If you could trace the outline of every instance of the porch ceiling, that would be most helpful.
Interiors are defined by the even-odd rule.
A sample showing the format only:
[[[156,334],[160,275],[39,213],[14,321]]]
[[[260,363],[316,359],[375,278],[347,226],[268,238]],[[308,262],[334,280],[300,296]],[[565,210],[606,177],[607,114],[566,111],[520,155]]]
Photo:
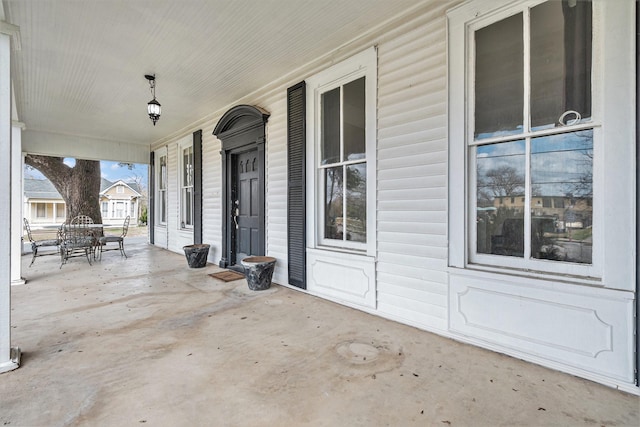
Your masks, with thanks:
[[[79,1],[75,0],[3,0],[6,21],[20,27],[21,49],[13,52],[13,79],[18,118],[29,131],[146,145],[183,129],[196,121],[225,108],[235,101],[342,45],[421,2],[413,0],[129,0]],[[146,113],[146,104],[152,97],[144,74],[155,73],[157,78],[156,96],[162,107],[161,119],[154,128]]]

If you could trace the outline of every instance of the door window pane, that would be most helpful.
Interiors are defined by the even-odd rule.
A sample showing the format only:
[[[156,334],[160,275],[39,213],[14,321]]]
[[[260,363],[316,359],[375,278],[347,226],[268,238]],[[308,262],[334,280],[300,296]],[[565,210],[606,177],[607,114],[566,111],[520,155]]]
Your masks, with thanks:
[[[523,64],[523,14],[518,14],[478,30],[475,34],[476,55],[475,66],[475,139],[481,139],[499,135],[521,133],[523,128],[524,83]]]
[[[491,144],[477,147],[476,158],[477,205],[476,210],[477,248],[478,253],[523,257],[524,252],[524,206],[523,197],[525,190],[525,172],[526,160],[524,139],[512,142],[497,144]]]
[[[321,132],[321,165],[330,164],[340,162],[340,87],[324,93],[321,98],[321,121],[322,125]]]
[[[349,161],[363,159],[365,158],[365,78],[363,77],[354,81],[344,85],[343,101],[344,117],[344,148],[345,150],[344,159]]]
[[[324,237],[328,239],[337,239],[342,240],[344,228],[343,219],[343,167],[339,166],[325,169],[325,210],[325,230]]]
[[[552,127],[558,123],[564,112],[576,111],[582,119],[591,117],[591,2],[587,1],[567,2],[549,1],[531,9],[531,125],[533,130]],[[576,119],[577,114],[566,114],[563,123]]]
[[[535,258],[578,263],[592,263],[592,235],[593,213],[592,207],[593,189],[593,130],[582,131],[542,137],[532,139],[531,168],[532,200],[543,200],[542,207],[532,202],[531,243],[531,256]]]

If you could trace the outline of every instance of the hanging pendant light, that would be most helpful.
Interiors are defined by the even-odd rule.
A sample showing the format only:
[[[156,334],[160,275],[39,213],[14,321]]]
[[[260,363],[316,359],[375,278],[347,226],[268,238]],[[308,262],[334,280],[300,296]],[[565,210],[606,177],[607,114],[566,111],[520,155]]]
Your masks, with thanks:
[[[148,102],[147,107],[148,114],[153,123],[154,126],[159,119],[161,114],[161,104],[156,100],[155,91],[155,74],[153,75],[145,75],[145,77],[149,82],[151,92],[153,96],[152,100]]]

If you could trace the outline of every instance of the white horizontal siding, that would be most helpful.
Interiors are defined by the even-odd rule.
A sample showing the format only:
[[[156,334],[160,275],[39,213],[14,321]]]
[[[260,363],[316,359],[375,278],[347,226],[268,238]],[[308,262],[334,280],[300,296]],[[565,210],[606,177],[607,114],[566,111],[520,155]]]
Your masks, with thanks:
[[[203,127],[202,144],[202,176],[203,184],[202,192],[203,242],[210,245],[208,261],[213,263],[218,264],[222,255],[222,164],[220,152],[221,147],[221,143],[212,133],[213,126]]]
[[[384,315],[427,328],[445,331],[447,326],[447,188],[447,107],[445,23],[444,6],[436,4],[432,9],[407,26],[408,30],[379,45],[377,185],[377,309]]]
[[[168,249],[175,252],[178,252],[178,236],[177,236],[179,212],[179,202],[178,177],[179,179],[178,166],[177,143],[174,142],[167,145],[167,234],[167,239]]]
[[[288,284],[287,229],[287,126],[286,89],[275,93],[267,99],[261,100],[260,105],[272,114],[267,122],[266,162],[266,254],[277,259],[273,280],[275,283]]]

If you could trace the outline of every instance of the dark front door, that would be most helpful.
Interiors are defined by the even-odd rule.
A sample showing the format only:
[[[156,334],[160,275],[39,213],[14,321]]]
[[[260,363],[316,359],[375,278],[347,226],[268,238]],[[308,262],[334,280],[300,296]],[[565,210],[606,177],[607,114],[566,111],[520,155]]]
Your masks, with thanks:
[[[234,178],[231,206],[233,206],[232,214],[233,218],[232,239],[235,243],[235,250],[232,255],[231,264],[238,264],[246,257],[256,255],[264,255],[264,223],[263,219],[264,203],[264,197],[260,180],[264,174],[261,170],[262,161],[259,156],[260,153],[257,148],[234,156]]]
[[[241,260],[250,255],[265,255],[265,128],[269,113],[257,107],[248,105],[239,105],[232,108],[225,113],[216,126],[213,133],[222,142],[222,203],[222,234],[220,267],[242,270]]]

